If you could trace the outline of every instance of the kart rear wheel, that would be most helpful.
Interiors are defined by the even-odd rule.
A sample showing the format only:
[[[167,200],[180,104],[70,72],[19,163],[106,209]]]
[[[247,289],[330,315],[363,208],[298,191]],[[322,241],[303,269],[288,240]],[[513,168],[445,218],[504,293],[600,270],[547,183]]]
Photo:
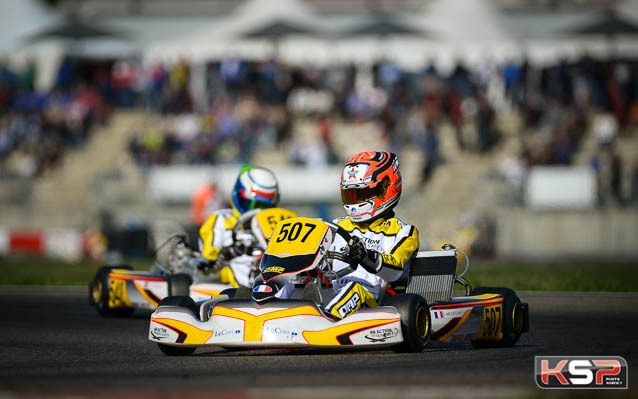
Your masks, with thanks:
[[[191,311],[196,319],[199,320],[197,306],[193,299],[187,296],[170,296],[161,300],[158,306],[174,306],[185,307]],[[158,343],[159,349],[165,354],[169,356],[185,356],[190,355],[196,351],[196,347],[172,346]]]
[[[523,330],[524,315],[523,314],[523,307],[520,300],[514,291],[510,289],[501,287],[481,287],[473,290],[472,295],[489,294],[498,294],[503,296],[502,338],[499,340],[476,340],[472,341],[472,345],[476,348],[503,347],[510,347],[514,345],[520,337]]]
[[[401,353],[408,352],[419,352],[423,350],[427,344],[429,340],[431,332],[431,319],[428,305],[426,301],[422,296],[415,294],[398,294],[394,296],[386,297],[383,302],[384,306],[394,306],[401,315],[401,325],[404,342],[391,347],[393,351]]]
[[[119,269],[132,270],[131,266],[104,266],[99,268],[94,278],[89,285],[89,303],[95,306],[98,311],[103,317],[122,316],[128,316],[133,312],[134,308],[113,308],[109,307],[109,290],[110,286],[109,281],[109,273],[114,269]]]
[[[168,280],[168,288],[169,296],[190,296],[190,286],[192,285],[193,281],[190,275],[182,273],[178,273],[170,276]]]

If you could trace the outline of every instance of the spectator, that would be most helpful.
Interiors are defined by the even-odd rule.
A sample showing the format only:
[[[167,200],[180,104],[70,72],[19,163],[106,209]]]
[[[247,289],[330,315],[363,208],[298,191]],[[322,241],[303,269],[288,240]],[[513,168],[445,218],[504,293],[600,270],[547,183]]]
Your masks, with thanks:
[[[196,226],[201,226],[211,213],[221,208],[221,204],[218,198],[216,185],[212,182],[207,182],[207,183],[198,188],[193,195],[191,201],[191,210],[190,208],[191,222]]]

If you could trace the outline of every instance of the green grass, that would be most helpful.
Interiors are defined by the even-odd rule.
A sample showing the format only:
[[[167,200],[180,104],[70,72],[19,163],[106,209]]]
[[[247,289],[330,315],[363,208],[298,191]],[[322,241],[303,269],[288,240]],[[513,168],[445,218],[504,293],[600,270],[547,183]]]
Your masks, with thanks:
[[[572,263],[552,264],[534,264],[490,262],[474,262],[466,276],[474,287],[487,286],[502,286],[518,290],[563,291],[638,291],[638,263],[612,264],[576,264]],[[91,280],[100,265],[87,261],[72,263],[44,258],[26,257],[0,258],[0,285],[85,285]],[[123,261],[119,264],[128,264],[137,270],[149,270],[152,260],[136,260],[132,262]]]
[[[489,262],[477,263],[471,267],[466,276],[474,287],[487,286],[502,286],[518,290],[559,291],[638,291],[638,263],[608,264],[576,264],[572,263],[552,264],[531,264],[513,263],[509,264]]]
[[[5,258],[0,258],[0,285],[86,285],[93,277],[98,268],[102,265],[87,260],[78,262],[67,262],[59,260],[35,257],[9,257]],[[145,270],[149,269],[152,261],[135,260],[133,263],[124,261],[118,264],[130,264],[134,269]]]

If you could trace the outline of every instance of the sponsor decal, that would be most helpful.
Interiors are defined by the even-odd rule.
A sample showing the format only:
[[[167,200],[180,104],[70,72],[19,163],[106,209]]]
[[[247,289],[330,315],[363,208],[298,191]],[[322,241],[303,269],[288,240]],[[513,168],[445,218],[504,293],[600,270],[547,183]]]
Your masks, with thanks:
[[[442,318],[444,317],[444,313],[441,311],[435,311],[433,312],[435,319]]]
[[[110,279],[109,296],[109,307],[113,308],[126,306],[126,302],[124,298],[127,293],[126,286],[126,281],[124,280]]]
[[[464,312],[464,310],[452,310],[444,312],[444,315],[447,317],[459,317],[463,316]]]
[[[269,286],[264,284],[258,286],[253,289],[253,292],[258,293],[256,292],[268,293],[272,292],[272,288]]]
[[[152,337],[157,340],[161,340],[165,338],[168,338],[169,334],[166,328],[158,327],[153,327],[153,328],[150,332]]]
[[[262,272],[265,273],[280,273],[284,272],[285,269],[282,267],[272,266],[267,268]]]
[[[396,258],[393,255],[389,254],[381,253],[382,258],[384,263],[389,264],[398,264],[398,262]]]
[[[628,389],[628,368],[626,360],[619,356],[535,356],[535,381],[540,388],[551,389],[584,388],[607,389]]]
[[[346,316],[352,311],[356,308],[357,305],[360,300],[360,296],[356,291],[351,298],[343,305],[338,309],[338,311],[341,317],[345,317]]]
[[[371,342],[384,342],[388,339],[395,337],[399,334],[399,329],[397,328],[392,329],[388,328],[383,329],[379,329],[370,331],[365,337],[367,339]]]
[[[502,307],[500,304],[495,306],[488,306],[484,307],[483,319],[479,333],[480,333],[481,337],[487,337],[498,338],[501,332],[502,326]]]
[[[273,327],[271,328],[264,328],[264,331],[269,332],[273,334],[280,335],[284,335],[292,337],[298,336],[298,332],[293,331],[285,329],[278,327]]]
[[[365,181],[364,178],[369,168],[369,166],[365,164],[352,164],[345,169],[342,178],[342,183],[347,184],[360,183]]]
[[[216,337],[229,335],[233,335],[241,333],[241,330],[237,329],[238,330],[234,330],[222,329],[223,330],[215,331],[214,336]]]
[[[379,246],[381,241],[381,239],[373,239],[366,237],[360,237],[360,238],[366,245],[366,246],[370,245],[374,245]]]
[[[356,171],[355,167],[350,167],[350,168],[347,172],[348,176],[348,180],[351,180],[356,179]]]

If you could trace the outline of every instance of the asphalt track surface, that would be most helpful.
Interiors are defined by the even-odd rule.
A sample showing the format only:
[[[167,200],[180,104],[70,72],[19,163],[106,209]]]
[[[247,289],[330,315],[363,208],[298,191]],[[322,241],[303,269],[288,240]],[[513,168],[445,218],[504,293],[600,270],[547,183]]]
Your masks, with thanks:
[[[530,304],[531,330],[512,348],[474,349],[469,345],[430,346],[420,354],[396,354],[388,350],[240,350],[230,351],[214,348],[200,348],[190,357],[168,357],[162,354],[154,343],[147,341],[148,313],[135,313],[131,318],[103,318],[87,303],[87,290],[82,287],[5,287],[0,287],[0,397],[84,397],[147,397],[151,396],[196,397],[213,394],[225,398],[359,397],[374,398],[439,396],[462,397],[507,397],[545,394],[534,383],[534,355],[611,355],[624,357],[628,361],[630,390],[621,395],[635,395],[636,370],[638,357],[638,293],[559,293],[519,292],[519,297]]]

